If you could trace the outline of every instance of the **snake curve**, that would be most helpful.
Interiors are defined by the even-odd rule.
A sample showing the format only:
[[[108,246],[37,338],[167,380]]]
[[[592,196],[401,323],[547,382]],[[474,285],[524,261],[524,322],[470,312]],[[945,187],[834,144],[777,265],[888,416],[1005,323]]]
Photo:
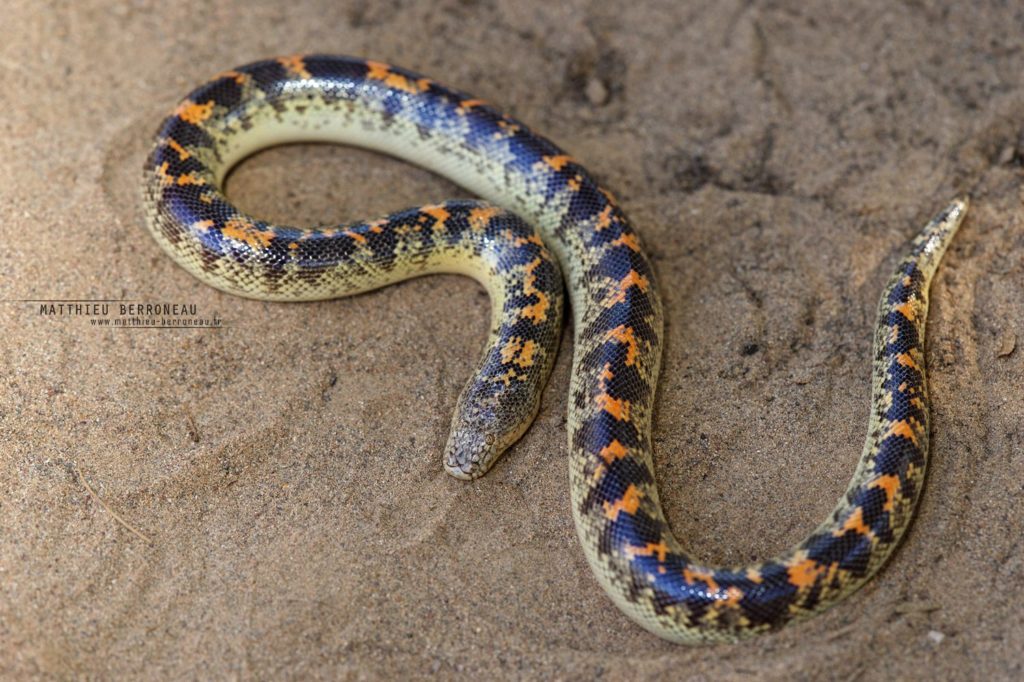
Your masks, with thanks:
[[[923,350],[929,283],[968,206],[966,198],[956,200],[927,224],[888,284],[880,302],[874,341],[871,416],[864,450],[848,488],[826,520],[797,545],[769,561],[719,569],[696,562],[672,535],[659,502],[651,458],[651,417],[662,342],[662,310],[652,268],[635,231],[612,196],[575,159],[492,106],[409,71],[378,62],[331,55],[296,55],[252,63],[223,73],[191,92],[162,124],[143,170],[143,199],[149,230],[168,254],[203,281],[234,294],[270,300],[324,299],[355,293],[428,272],[463,272],[482,280],[492,297],[493,322],[487,351],[459,401],[444,462],[449,473],[466,479],[482,475],[531,422],[557,348],[562,305],[559,265],[566,279],[574,321],[574,349],[568,413],[571,504],[578,536],[598,582],[627,616],[662,638],[692,644],[741,639],[820,612],[856,590],[882,566],[908,527],[924,480],[930,426]],[[459,201],[412,209],[376,221],[306,230],[272,225],[241,213],[220,192],[226,173],[241,159],[266,146],[299,141],[340,142],[384,152],[434,171],[490,202]]]

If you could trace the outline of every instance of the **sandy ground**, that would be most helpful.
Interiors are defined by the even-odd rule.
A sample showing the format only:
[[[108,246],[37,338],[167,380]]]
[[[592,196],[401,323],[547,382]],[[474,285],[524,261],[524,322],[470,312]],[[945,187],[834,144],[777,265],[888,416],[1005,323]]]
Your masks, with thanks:
[[[16,2],[6,2],[0,58],[0,289],[3,342],[0,346],[0,678],[328,678],[456,677],[580,679],[1011,679],[1024,674],[1024,453],[1024,212],[1021,205],[1024,174],[1024,13],[1016,3],[724,1],[642,3],[451,0],[433,3]],[[347,53],[400,63],[499,104],[566,147],[617,192],[651,248],[667,304],[668,340],[655,434],[657,474],[673,527],[703,561],[730,563],[767,557],[796,541],[828,513],[852,472],[864,438],[873,312],[882,284],[920,225],[958,192],[970,192],[974,206],[934,285],[928,358],[933,399],[933,460],[918,519],[890,565],[864,591],[817,619],[741,645],[693,649],[667,644],[628,622],[597,587],[577,543],[568,507],[565,420],[571,342],[567,338],[536,425],[488,477],[469,484],[446,477],[439,463],[451,410],[485,337],[488,301],[477,285],[454,276],[424,279],[346,301],[287,305],[238,300],[202,285],[167,259],[142,229],[136,177],[157,122],[193,85],[232,65],[297,50]],[[251,213],[296,224],[352,219],[465,193],[428,173],[376,155],[336,147],[295,146],[268,151],[244,162],[230,180],[228,194]],[[220,330],[117,329],[93,326],[88,316],[46,316],[21,299],[119,299],[196,304],[199,317],[221,316]]]

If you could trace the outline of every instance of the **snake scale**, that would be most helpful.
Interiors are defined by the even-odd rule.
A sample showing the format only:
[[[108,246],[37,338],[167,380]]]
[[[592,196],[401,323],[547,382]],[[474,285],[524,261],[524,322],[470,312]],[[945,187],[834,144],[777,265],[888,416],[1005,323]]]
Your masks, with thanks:
[[[253,63],[220,74],[188,95],[162,124],[143,171],[143,194],[149,230],[166,252],[202,281],[233,294],[269,300],[312,300],[348,295],[430,272],[459,272],[479,278],[493,298],[490,340],[477,371],[460,397],[444,459],[447,472],[464,479],[480,476],[529,427],[556,352],[563,305],[561,276],[565,277],[574,319],[574,349],[568,415],[571,506],[579,538],[599,583],[628,617],[663,638],[688,643],[728,641],[777,628],[825,609],[863,585],[886,560],[907,528],[923,484],[928,448],[929,423],[923,347],[929,283],[968,206],[966,199],[956,200],[926,225],[882,295],[874,341],[871,414],[865,448],[849,486],[826,521],[780,557],[747,566],[720,568],[697,563],[672,535],[659,502],[651,457],[651,417],[663,335],[662,309],[652,267],[636,232],[615,200],[573,157],[490,105],[411,72],[382,63],[329,55],[296,55]],[[266,146],[299,141],[345,143],[384,152],[440,173],[486,201],[452,201],[402,212],[377,220],[329,228],[299,229],[268,224],[236,209],[220,191],[226,174],[241,159]]]

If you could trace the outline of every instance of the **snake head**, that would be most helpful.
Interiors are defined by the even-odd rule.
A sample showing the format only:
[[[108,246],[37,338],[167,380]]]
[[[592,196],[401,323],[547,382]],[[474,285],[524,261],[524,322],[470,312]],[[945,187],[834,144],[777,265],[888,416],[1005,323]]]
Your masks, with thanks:
[[[444,466],[449,475],[469,481],[483,476],[508,449],[522,436],[533,420],[539,407],[540,393],[546,373],[538,373],[534,381],[516,381],[509,388],[502,383],[474,377],[460,396],[453,419],[444,459]]]
[[[505,449],[500,446],[499,439],[493,434],[470,428],[457,426],[451,432],[445,453],[444,465],[447,472],[454,477],[467,480],[472,480],[484,475]]]

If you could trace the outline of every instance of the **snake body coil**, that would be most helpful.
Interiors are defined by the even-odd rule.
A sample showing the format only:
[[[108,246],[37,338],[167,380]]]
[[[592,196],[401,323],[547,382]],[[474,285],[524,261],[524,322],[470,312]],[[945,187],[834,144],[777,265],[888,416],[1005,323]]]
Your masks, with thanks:
[[[771,561],[733,568],[716,568],[695,563],[671,534],[659,502],[652,465],[650,424],[662,339],[662,311],[650,263],[633,228],[613,198],[575,159],[487,104],[412,73],[380,63],[336,56],[298,55],[248,65],[223,73],[191,93],[163,123],[144,169],[144,199],[150,232],[174,259],[204,281],[234,294],[274,300],[308,300],[347,295],[431,271],[464,272],[481,278],[492,294],[494,313],[491,340],[478,371],[460,399],[444,463],[449,472],[468,479],[482,474],[530,423],[555,353],[561,312],[559,263],[567,281],[576,326],[568,426],[572,512],[586,557],[603,588],[629,617],[663,638],[690,643],[731,640],[772,629],[822,610],[857,589],[882,565],[907,528],[923,482],[928,449],[928,410],[923,351],[928,284],[966,209],[966,200],[957,200],[928,224],[886,289],[880,305],[874,349],[872,409],[865,449],[849,487],[828,519],[798,545]],[[233,164],[260,148],[293,141],[334,141],[383,151],[433,170],[493,203],[453,202],[406,211],[381,220],[329,229],[304,230],[270,225],[234,209],[219,189]]]

